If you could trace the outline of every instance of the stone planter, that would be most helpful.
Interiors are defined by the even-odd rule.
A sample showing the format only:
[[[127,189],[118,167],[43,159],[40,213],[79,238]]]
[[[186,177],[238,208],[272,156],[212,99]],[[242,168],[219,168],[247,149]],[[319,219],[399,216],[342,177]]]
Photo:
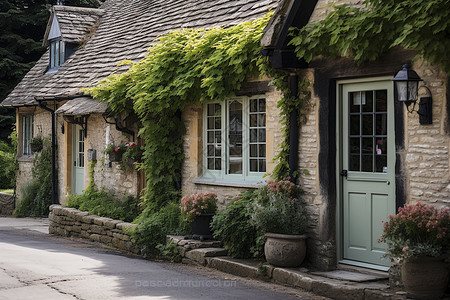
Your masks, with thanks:
[[[192,223],[192,229],[193,239],[205,240],[208,239],[213,239],[212,232],[210,226],[212,219],[215,214],[213,213],[209,213],[211,214],[202,214],[196,217]]]
[[[437,299],[443,296],[448,284],[449,276],[448,267],[444,261],[445,257],[441,256],[442,257],[415,257],[403,260],[401,271],[402,282],[406,292],[416,299]]]
[[[266,241],[264,248],[265,255],[267,262],[275,266],[284,267],[296,267],[300,266],[304,259],[306,255],[306,235],[292,235],[269,233],[265,233]]]

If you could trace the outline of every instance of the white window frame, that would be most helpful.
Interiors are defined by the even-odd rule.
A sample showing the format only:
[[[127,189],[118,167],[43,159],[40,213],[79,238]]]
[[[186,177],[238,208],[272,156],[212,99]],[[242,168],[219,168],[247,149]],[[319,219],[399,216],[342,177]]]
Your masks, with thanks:
[[[209,102],[204,104],[203,115],[203,162],[202,166],[203,174],[203,178],[228,181],[233,182],[239,182],[243,181],[248,182],[260,182],[267,171],[267,99],[265,95],[257,95],[249,97],[245,96],[232,98],[221,102]],[[266,134],[265,139],[265,172],[250,172],[250,99],[265,99],[265,127],[258,127],[261,129],[265,129]],[[229,128],[228,121],[229,117],[228,113],[229,105],[233,101],[238,101],[242,103],[242,124],[242,174],[229,174],[228,166],[229,152],[229,139],[228,141]],[[208,126],[208,104],[221,104],[221,147],[223,148],[221,152],[221,170],[208,170],[208,141],[207,137],[208,129],[207,124]]]
[[[27,156],[33,155],[31,148],[30,142],[34,135],[34,115],[22,115],[22,155]]]

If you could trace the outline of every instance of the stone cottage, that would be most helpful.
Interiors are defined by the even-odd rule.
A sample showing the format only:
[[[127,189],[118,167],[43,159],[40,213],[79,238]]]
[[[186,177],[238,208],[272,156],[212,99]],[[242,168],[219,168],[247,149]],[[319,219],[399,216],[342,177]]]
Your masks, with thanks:
[[[309,225],[308,262],[317,269],[333,269],[340,263],[384,270],[389,268],[390,261],[382,258],[385,247],[376,241],[382,230],[381,221],[403,204],[419,201],[440,206],[450,206],[449,139],[448,115],[449,105],[448,76],[438,67],[419,60],[414,62],[412,67],[422,79],[419,98],[432,98],[432,124],[420,124],[419,115],[408,113],[402,103],[394,100],[393,76],[416,54],[403,49],[394,49],[376,61],[358,66],[349,58],[329,59],[317,56],[309,65],[297,60],[289,41],[288,28],[299,27],[324,18],[330,10],[329,2],[340,3],[345,1],[314,0],[248,1],[234,0],[210,1],[125,1],[107,0],[100,9],[54,7],[44,42],[50,49],[2,104],[16,108],[19,139],[18,159],[19,163],[18,186],[29,176],[32,154],[28,148],[28,137],[39,134],[47,136],[52,134],[51,115],[55,114],[54,139],[57,143],[58,200],[64,204],[67,193],[78,193],[88,186],[88,149],[95,150],[99,160],[107,144],[136,141],[137,124],[130,117],[108,118],[104,105],[93,100],[79,89],[90,87],[114,72],[124,71],[125,66],[116,66],[122,59],[141,60],[157,35],[176,29],[234,25],[263,15],[272,7],[276,10],[264,33],[262,40],[262,54],[270,56],[272,67],[290,73],[291,92],[296,93],[298,81],[306,79],[311,83],[311,97],[304,109],[300,127],[290,126],[290,171],[297,171],[312,218]],[[250,188],[255,188],[265,180],[264,175],[272,172],[276,164],[273,160],[280,151],[279,144],[283,141],[280,112],[276,105],[283,95],[270,84],[271,78],[256,78],[244,84],[233,99],[201,105],[190,105],[181,114],[186,127],[182,184],[183,195],[217,190],[223,208],[228,197]],[[95,165],[94,180],[98,186],[105,186],[119,194],[129,193],[136,195],[143,186],[142,175],[131,169],[124,170],[106,157],[104,163]],[[352,5],[361,5],[361,1],[351,0]]]
[[[109,144],[116,146],[132,142],[143,143],[137,139],[138,126],[133,116],[121,116],[113,118],[108,115],[105,104],[95,101],[81,89],[92,87],[112,73],[125,71],[128,66],[117,66],[123,60],[140,61],[146,54],[147,50],[158,36],[167,32],[184,28],[209,28],[219,26],[230,26],[260,17],[276,7],[277,0],[259,1],[255,0],[249,1],[237,0],[221,1],[130,1],[106,0],[99,9],[62,6],[52,6],[51,13],[43,43],[47,51],[4,101],[1,105],[16,108],[17,121],[16,126],[19,140],[18,155],[19,168],[17,176],[18,197],[20,201],[20,188],[31,175],[33,153],[30,147],[30,141],[33,136],[52,137],[54,142],[55,168],[54,203],[65,203],[69,193],[80,194],[89,185],[89,172],[88,167],[92,161],[97,161],[94,168],[94,182],[99,187],[104,187],[119,196],[129,194],[137,196],[145,184],[145,175],[131,168],[112,161],[104,151]],[[269,88],[263,87],[262,93]]]
[[[281,2],[265,31],[261,42],[264,53],[270,56],[272,67],[289,71],[291,81],[306,80],[311,83],[311,97],[303,109],[303,118],[298,134],[298,140],[291,143],[291,148],[299,148],[290,153],[291,168],[299,171],[299,182],[306,192],[305,196],[313,216],[310,229],[308,245],[308,258],[312,264],[321,269],[334,269],[338,263],[382,270],[388,270],[391,260],[382,257],[386,246],[376,241],[383,231],[382,221],[390,214],[395,214],[397,209],[407,203],[421,202],[439,207],[450,207],[450,193],[449,152],[450,142],[449,119],[449,78],[442,69],[421,59],[414,61],[415,53],[398,47],[391,50],[375,61],[358,66],[351,58],[330,59],[323,57],[316,57],[307,65],[296,59],[292,47],[288,45],[290,38],[288,31],[290,27],[301,27],[324,18],[332,9],[329,2],[361,6],[363,1],[354,0],[350,1],[299,1],[287,0]],[[405,64],[412,61],[412,68],[422,80],[419,85],[417,105],[420,101],[420,114],[408,112],[406,106],[394,95],[397,91],[392,80]]]

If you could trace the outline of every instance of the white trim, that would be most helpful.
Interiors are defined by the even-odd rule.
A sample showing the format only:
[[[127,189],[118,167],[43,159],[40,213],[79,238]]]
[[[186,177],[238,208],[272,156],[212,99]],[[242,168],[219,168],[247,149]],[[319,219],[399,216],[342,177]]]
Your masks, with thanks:
[[[256,183],[263,181],[263,178],[266,172],[250,172],[250,134],[249,130],[250,114],[250,100],[255,99],[263,99],[267,102],[266,96],[263,94],[249,97],[245,96],[228,99],[222,102],[209,102],[204,104],[203,109],[203,130],[202,134],[203,138],[203,147],[202,152],[203,158],[203,162],[202,166],[203,170],[203,176],[199,183],[204,183],[206,178],[210,178],[215,182],[223,182],[227,185],[234,182],[239,182],[245,185],[249,184],[252,186]],[[228,121],[229,114],[228,110],[230,101],[239,101],[242,105],[242,174],[228,174],[229,144],[228,136],[229,120]],[[222,149],[221,154],[221,170],[208,170],[208,164],[207,150],[208,142],[208,118],[207,114],[208,108],[208,104],[212,104],[217,103],[221,105],[221,145]],[[266,108],[266,121],[265,129],[267,130],[267,105]],[[266,150],[266,168],[267,166],[267,149]],[[205,184],[211,184],[209,179]],[[267,147],[267,140],[265,143]]]

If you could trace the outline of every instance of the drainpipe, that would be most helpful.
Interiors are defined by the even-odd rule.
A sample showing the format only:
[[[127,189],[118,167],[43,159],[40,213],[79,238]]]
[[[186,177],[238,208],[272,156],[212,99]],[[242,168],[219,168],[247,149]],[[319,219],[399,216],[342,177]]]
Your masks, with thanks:
[[[299,113],[297,108],[293,107],[289,117],[289,174],[290,180],[295,184],[296,180],[294,177],[294,172],[296,172],[298,167],[298,140],[299,136],[298,119]],[[292,98],[296,98],[298,91],[298,75],[294,74],[290,74],[289,78],[290,94]]]
[[[38,101],[38,106],[43,109],[50,112],[51,113],[52,123],[52,137],[51,141],[52,159],[52,204],[59,204],[57,189],[57,183],[56,162],[56,129],[55,110],[53,110],[47,107],[47,103]]]

